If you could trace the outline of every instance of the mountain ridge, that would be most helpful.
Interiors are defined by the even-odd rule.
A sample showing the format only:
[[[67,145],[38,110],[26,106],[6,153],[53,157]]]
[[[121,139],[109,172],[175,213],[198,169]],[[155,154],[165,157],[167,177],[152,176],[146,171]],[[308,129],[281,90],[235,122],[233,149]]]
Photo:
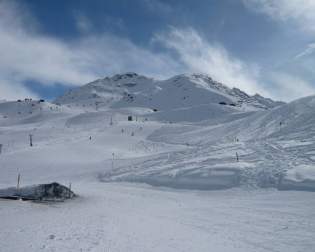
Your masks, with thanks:
[[[78,104],[95,107],[126,107],[130,106],[152,108],[163,110],[206,104],[214,103],[222,105],[232,106],[236,109],[243,111],[262,110],[270,109],[284,104],[284,102],[274,101],[269,98],[262,97],[258,94],[251,96],[237,88],[230,88],[223,84],[214,80],[210,76],[203,74],[182,74],[174,76],[165,80],[158,80],[134,73],[125,73],[111,76],[96,80],[80,87],[71,90],[65,94],[55,99],[54,103],[59,104]]]

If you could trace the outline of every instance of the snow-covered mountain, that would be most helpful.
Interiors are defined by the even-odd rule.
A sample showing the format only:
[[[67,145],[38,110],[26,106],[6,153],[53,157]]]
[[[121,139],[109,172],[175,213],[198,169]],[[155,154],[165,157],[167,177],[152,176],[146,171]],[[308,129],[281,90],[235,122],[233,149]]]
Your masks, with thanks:
[[[282,102],[276,102],[258,95],[250,96],[244,92],[236,88],[231,89],[224,85],[215,81],[208,76],[203,74],[179,75],[166,80],[156,80],[133,73],[126,73],[100,79],[70,91],[64,95],[55,100],[55,104],[65,104],[76,107],[84,107],[88,109],[95,110],[107,108],[125,108],[136,107],[147,108],[163,114],[158,116],[161,119],[168,118],[171,112],[177,114],[189,113],[193,116],[198,110],[199,118],[190,118],[186,115],[185,120],[191,120],[195,121],[208,119],[213,114],[221,114],[253,111],[262,110],[267,110],[283,104]]]
[[[103,146],[110,143],[110,147],[121,153],[121,158],[137,158],[154,153],[153,161],[142,160],[135,165],[123,165],[107,172],[102,178],[106,181],[119,180],[147,182],[153,184],[165,184],[170,186],[200,188],[214,185],[208,182],[216,183],[218,178],[215,174],[223,172],[230,175],[222,180],[225,187],[248,184],[277,186],[276,182],[290,170],[303,166],[304,170],[314,158],[313,154],[315,134],[314,128],[315,108],[314,97],[306,97],[287,104],[276,102],[258,95],[250,96],[236,88],[231,89],[205,75],[197,74],[176,76],[164,81],[159,81],[132,73],[128,73],[99,80],[72,90],[55,100],[55,104],[27,99],[0,103],[0,127],[17,127],[16,131],[12,132],[6,128],[7,134],[3,134],[0,139],[10,151],[21,148],[20,140],[16,140],[13,148],[9,138],[16,138],[11,133],[23,135],[32,134],[45,145],[50,145],[51,138],[65,144],[58,148],[79,160],[99,160],[103,158]],[[80,143],[82,138],[92,134],[98,139],[93,148],[93,153],[87,152],[81,147],[72,148],[72,141]],[[127,115],[135,115],[137,122],[128,122]],[[265,172],[271,181],[267,182],[260,175]],[[103,136],[105,128],[107,132],[107,141]],[[63,143],[68,138],[74,138],[68,143]],[[241,162],[235,161],[236,152]],[[121,146],[123,142],[130,147]],[[45,153],[45,147],[39,151]],[[70,161],[66,158],[66,164]]]
[[[315,191],[315,96],[307,97],[285,104],[275,102],[258,95],[250,96],[237,89],[231,89],[203,75],[180,75],[164,81],[159,81],[131,73],[102,79],[73,90],[56,100],[55,104],[39,100],[4,101],[0,103],[0,188],[9,188],[16,185],[18,174],[22,175],[20,193],[26,190],[24,186],[57,182],[72,188],[78,199],[58,205],[44,205],[0,200],[0,212],[2,229],[0,247],[8,251],[23,251],[32,240],[32,251],[52,250],[57,251],[103,251],[111,244],[115,244],[109,249],[116,251],[174,251],[184,245],[188,252],[198,244],[196,251],[209,251],[209,241],[214,251],[270,251],[279,246],[278,251],[288,250],[293,251],[315,247],[313,236],[315,229],[313,214],[315,201],[312,193],[296,191]],[[21,247],[17,241],[16,229],[23,240]],[[219,239],[222,250],[213,246]],[[276,188],[280,190],[295,190],[295,192],[277,192]],[[161,189],[151,187],[147,185],[168,187]],[[203,193],[194,190],[215,190]],[[2,190],[3,196],[7,196],[8,190]],[[170,188],[186,189],[178,192]],[[40,235],[35,239],[31,236],[35,233]],[[230,189],[226,191],[214,191],[217,189]],[[225,246],[232,240],[232,247]],[[161,233],[161,222],[165,228]],[[130,183],[114,183],[110,182],[134,182]],[[274,189],[263,191],[265,187]],[[131,122],[130,115],[135,116]]]

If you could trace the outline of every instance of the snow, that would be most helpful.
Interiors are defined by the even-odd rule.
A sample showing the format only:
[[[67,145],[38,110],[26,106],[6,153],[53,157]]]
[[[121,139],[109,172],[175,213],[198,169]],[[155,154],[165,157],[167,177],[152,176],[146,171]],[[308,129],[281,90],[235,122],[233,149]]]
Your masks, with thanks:
[[[82,197],[62,204],[48,205],[12,201],[8,202],[0,201],[1,217],[1,248],[5,251],[152,251],[206,251],[210,250],[219,251],[289,251],[310,251],[315,245],[313,237],[315,229],[314,220],[314,207],[315,201],[313,195],[301,192],[280,192],[276,191],[248,192],[235,190],[218,192],[176,191],[151,188],[151,187],[126,184],[77,183],[74,188]]]
[[[290,178],[291,180],[300,181],[307,179],[310,179],[315,181],[315,168],[314,164],[312,165],[302,165],[293,169],[289,170],[287,173],[287,178]]]
[[[131,73],[101,79],[74,90],[59,98],[54,103],[33,101],[13,101],[0,103],[0,142],[2,149],[0,156],[0,189],[16,186],[17,174],[21,173],[21,186],[58,182],[64,185],[72,184],[72,189],[79,197],[60,204],[42,204],[27,202],[0,200],[1,229],[0,234],[0,251],[217,251],[311,251],[315,246],[313,237],[315,229],[314,213],[315,201],[313,192],[315,188],[314,160],[315,142],[315,97],[306,97],[288,104],[278,103],[258,95],[251,97],[239,90],[231,89],[203,75],[181,75],[162,82]],[[237,106],[219,105],[219,101],[235,102]],[[33,135],[33,146],[29,146],[29,134]],[[127,121],[130,114],[134,121]]]
[[[289,170],[286,174],[286,175],[283,179],[282,183],[279,185],[279,189],[282,190],[298,190],[315,192],[315,168],[314,164],[310,165],[301,165]]]
[[[55,100],[55,104],[66,104],[71,107],[79,107],[84,106],[85,109],[90,110],[96,109],[100,110],[110,108],[121,108],[138,107],[156,109],[160,112],[158,119],[168,120],[179,112],[182,115],[170,121],[195,121],[205,120],[218,113],[229,114],[269,109],[284,104],[258,96],[250,96],[243,92],[237,89],[231,89],[220,83],[214,81],[209,76],[200,74],[184,75],[179,75],[166,80],[156,80],[133,73],[128,73],[120,75],[115,75],[111,77],[107,77],[88,84],[78,89],[73,90]],[[220,101],[226,103],[226,105],[219,105]],[[197,117],[185,116],[185,114],[194,115]],[[198,108],[198,113],[195,112]],[[174,113],[170,114],[171,110]]]

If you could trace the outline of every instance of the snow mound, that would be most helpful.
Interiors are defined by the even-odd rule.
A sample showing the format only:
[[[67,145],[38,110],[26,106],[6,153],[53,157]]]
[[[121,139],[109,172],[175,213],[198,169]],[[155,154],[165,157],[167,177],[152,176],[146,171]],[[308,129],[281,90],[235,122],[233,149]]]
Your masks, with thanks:
[[[207,174],[199,174],[193,172],[189,174],[169,174],[162,174],[156,175],[152,174],[144,175],[131,174],[119,176],[116,177],[114,174],[107,174],[100,179],[104,182],[117,181],[126,181],[131,182],[144,183],[155,186],[163,187],[167,187],[181,189],[206,190],[214,190],[227,189],[239,186],[240,184],[240,174],[239,170],[235,169],[222,168],[220,169],[212,169],[208,170]]]
[[[295,190],[310,191],[315,192],[315,166],[313,165],[301,165],[299,166],[294,168],[288,171],[285,176],[281,181],[281,183],[279,183],[278,189],[281,190]]]

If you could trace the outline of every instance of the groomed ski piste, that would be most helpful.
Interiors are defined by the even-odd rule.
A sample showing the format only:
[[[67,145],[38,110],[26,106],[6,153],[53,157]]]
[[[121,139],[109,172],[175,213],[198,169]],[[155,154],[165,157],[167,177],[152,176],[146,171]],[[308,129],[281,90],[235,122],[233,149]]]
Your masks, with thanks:
[[[220,251],[287,251],[313,251],[315,247],[315,96],[305,97],[287,104],[273,101],[258,95],[250,96],[237,89],[231,89],[203,74],[179,75],[163,82],[132,73],[128,73],[102,79],[73,90],[51,102],[31,100],[5,101],[0,102],[0,143],[2,147],[0,158],[0,189],[16,186],[17,176],[21,174],[21,186],[58,182],[67,186],[71,183],[72,189],[78,197],[61,203],[42,203],[14,200],[0,200],[0,251]],[[32,134],[32,146],[28,143]]]

